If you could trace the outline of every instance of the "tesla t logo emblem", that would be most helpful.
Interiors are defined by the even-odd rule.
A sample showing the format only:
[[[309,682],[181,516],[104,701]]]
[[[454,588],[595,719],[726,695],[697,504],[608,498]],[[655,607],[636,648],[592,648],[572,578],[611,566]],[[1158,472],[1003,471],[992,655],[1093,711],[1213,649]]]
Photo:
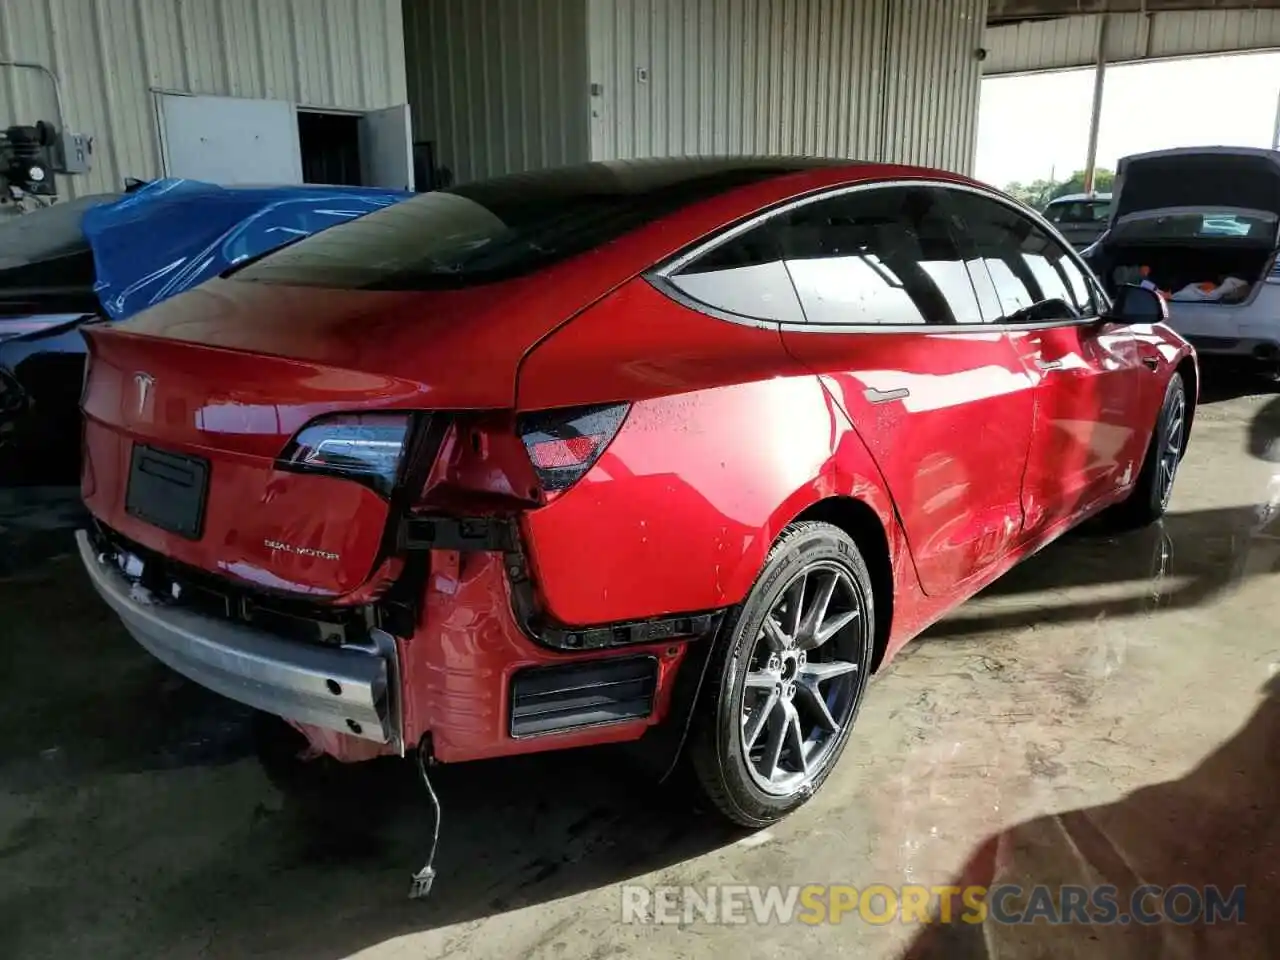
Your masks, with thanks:
[[[141,372],[134,375],[134,380],[138,390],[137,409],[137,414],[141,415],[144,411],[151,389],[154,383],[154,379],[151,375],[144,372]]]

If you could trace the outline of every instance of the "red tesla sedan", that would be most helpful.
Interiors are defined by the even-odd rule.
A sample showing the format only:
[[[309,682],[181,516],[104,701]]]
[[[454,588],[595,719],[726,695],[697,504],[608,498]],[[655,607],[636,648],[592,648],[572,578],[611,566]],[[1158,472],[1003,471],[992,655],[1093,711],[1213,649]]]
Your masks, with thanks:
[[[432,192],[285,247],[119,325],[89,329],[83,493],[95,524],[79,536],[84,563],[96,587],[145,649],[200,684],[288,721],[319,750],[341,760],[416,752],[440,763],[656,737],[692,763],[703,790],[730,819],[757,827],[789,813],[821,786],[845,747],[870,677],[911,637],[1064,531],[1100,512],[1132,526],[1164,513],[1194,413],[1198,378],[1193,349],[1163,324],[1162,301],[1137,287],[1111,301],[1066,242],[1036,213],[971,180],[935,170],[814,160],[721,158],[602,163],[495,179]]]

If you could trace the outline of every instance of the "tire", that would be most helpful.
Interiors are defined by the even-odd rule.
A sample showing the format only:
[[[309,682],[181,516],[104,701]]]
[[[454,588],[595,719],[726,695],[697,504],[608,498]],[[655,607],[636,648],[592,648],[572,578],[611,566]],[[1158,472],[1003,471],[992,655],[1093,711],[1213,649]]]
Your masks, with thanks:
[[[704,797],[728,819],[751,829],[773,824],[806,802],[822,785],[844,750],[864,695],[872,663],[875,631],[873,592],[868,568],[855,542],[839,528],[823,522],[801,522],[788,526],[771,549],[750,594],[718,640],[707,674],[710,684],[696,707],[688,754],[696,783]]]
[[[1170,378],[1138,479],[1129,496],[1110,511],[1108,519],[1114,528],[1122,530],[1136,529],[1150,525],[1166,514],[1179,463],[1185,451],[1187,434],[1186,426],[1189,411],[1183,378],[1175,371]]]

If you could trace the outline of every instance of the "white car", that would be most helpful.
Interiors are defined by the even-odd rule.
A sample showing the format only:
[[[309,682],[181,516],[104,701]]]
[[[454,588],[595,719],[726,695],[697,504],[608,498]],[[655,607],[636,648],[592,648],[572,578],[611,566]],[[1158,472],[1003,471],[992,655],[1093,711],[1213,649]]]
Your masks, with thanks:
[[[1118,166],[1108,230],[1082,254],[1112,295],[1124,283],[1146,283],[1165,293],[1171,326],[1196,346],[1201,357],[1256,361],[1272,373],[1280,372],[1280,271],[1276,263],[1280,224],[1280,152],[1267,149],[1236,147],[1202,147],[1160,151],[1123,157]]]

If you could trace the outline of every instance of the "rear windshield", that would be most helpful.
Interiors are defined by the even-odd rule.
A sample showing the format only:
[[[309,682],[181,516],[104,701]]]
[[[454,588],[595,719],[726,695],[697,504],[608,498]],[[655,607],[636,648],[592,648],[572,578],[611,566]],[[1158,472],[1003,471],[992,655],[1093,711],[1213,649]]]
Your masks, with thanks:
[[[1084,200],[1053,203],[1048,206],[1045,215],[1051,222],[1062,224],[1103,224],[1109,219],[1111,207],[1110,199],[1102,200]]]
[[[1117,224],[1114,233],[1115,238],[1126,241],[1185,241],[1218,239],[1247,241],[1271,244],[1276,238],[1278,218],[1272,215],[1248,215],[1237,212],[1221,211],[1202,212],[1140,217]]]
[[[513,278],[598,247],[682,207],[733,188],[811,166],[821,161],[763,160],[656,160],[604,163],[508,176],[426,193],[293,243],[232,272],[238,279],[273,284],[371,290],[408,290],[456,287]]]

